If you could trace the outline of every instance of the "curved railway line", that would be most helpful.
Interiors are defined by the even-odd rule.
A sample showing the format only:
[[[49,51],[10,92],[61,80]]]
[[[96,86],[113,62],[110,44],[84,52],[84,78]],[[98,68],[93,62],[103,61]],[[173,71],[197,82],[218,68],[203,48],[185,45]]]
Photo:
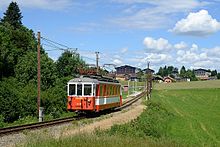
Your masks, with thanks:
[[[35,123],[22,125],[19,126],[15,126],[3,128],[0,129],[0,136],[2,136],[13,133],[18,132],[25,130],[31,130],[39,128],[47,127],[55,125],[79,120],[84,119],[87,117],[85,116],[79,116],[75,117],[70,117],[58,119],[53,120],[49,121]],[[114,109],[115,111],[119,110],[124,109],[131,105],[138,100],[143,97],[146,93],[146,91],[143,92],[137,95],[132,97],[133,98],[129,100],[124,103],[123,104],[121,107],[118,107]]]

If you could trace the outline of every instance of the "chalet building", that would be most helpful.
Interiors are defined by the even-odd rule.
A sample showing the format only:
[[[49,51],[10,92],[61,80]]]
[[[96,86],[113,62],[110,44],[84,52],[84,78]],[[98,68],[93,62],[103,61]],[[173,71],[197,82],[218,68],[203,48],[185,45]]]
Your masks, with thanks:
[[[173,77],[168,76],[166,77],[164,77],[164,82],[166,83],[170,83],[175,82],[175,79],[171,78]]]
[[[135,79],[137,78],[136,73],[136,67],[134,67],[127,65],[123,65],[125,66],[116,67],[116,79],[124,80]]]
[[[201,68],[199,69],[194,70],[195,76],[200,79],[203,80],[208,80],[211,75],[211,71],[210,70],[202,69]]]
[[[119,74],[135,74],[135,72],[136,68],[128,65],[126,65],[124,66],[116,67],[116,72],[117,76]]]

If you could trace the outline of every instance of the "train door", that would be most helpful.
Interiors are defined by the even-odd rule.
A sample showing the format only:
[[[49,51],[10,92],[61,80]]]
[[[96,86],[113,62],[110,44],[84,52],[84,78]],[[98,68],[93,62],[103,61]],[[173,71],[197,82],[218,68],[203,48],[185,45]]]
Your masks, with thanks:
[[[82,103],[83,110],[93,110],[94,108],[94,92],[95,94],[94,89],[94,84],[89,83],[85,83],[84,85],[83,83],[83,96],[81,104]]]

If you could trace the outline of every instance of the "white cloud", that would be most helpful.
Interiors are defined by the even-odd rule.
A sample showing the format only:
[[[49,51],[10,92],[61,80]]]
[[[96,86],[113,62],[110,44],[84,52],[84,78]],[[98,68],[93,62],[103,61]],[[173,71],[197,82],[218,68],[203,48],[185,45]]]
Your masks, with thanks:
[[[123,54],[127,52],[128,50],[128,48],[122,48],[121,50],[121,54],[122,52]]]
[[[150,49],[154,51],[162,51],[166,50],[171,49],[172,45],[170,44],[169,44],[168,40],[167,40],[163,38],[155,39],[151,37],[146,37],[143,42],[143,43],[147,49]]]
[[[188,47],[186,43],[182,41],[179,43],[174,45],[175,48],[178,49],[186,49]]]
[[[220,59],[220,47],[218,46],[210,49],[206,49],[206,53],[210,56],[214,57],[212,58],[216,57]]]
[[[18,3],[18,5],[22,7],[35,8],[45,9],[54,10],[62,10],[67,8],[73,4],[73,1],[69,0],[13,0],[13,1]],[[0,8],[7,7],[11,1],[7,0],[1,0],[0,7]]]
[[[124,63],[119,59],[114,59],[113,61],[113,65],[114,64],[118,66],[122,65]]]
[[[199,68],[215,69],[220,70],[220,47],[209,48],[209,49],[200,47],[196,44],[194,43],[190,45],[182,41],[178,43],[174,44],[168,43],[170,42],[166,39],[162,38],[158,39],[155,39],[151,37],[146,37],[143,42],[147,49],[150,49],[150,51],[146,50],[145,54],[135,58],[131,60],[136,63],[142,63],[136,65],[144,65],[149,61],[155,66],[158,68],[161,66],[167,65],[171,65],[176,66],[180,68],[183,65],[187,67],[187,68],[191,67],[192,69]]]
[[[150,62],[153,64],[161,64],[166,63],[172,60],[172,57],[171,56],[167,54],[153,53],[147,54],[146,52],[146,57],[141,60],[141,62],[145,63]]]
[[[200,10],[199,12],[195,13],[190,13],[185,19],[181,19],[181,20],[177,22],[175,26],[171,31],[177,34],[184,35],[201,36],[206,36],[214,33],[220,30],[220,22],[219,22],[210,15],[209,14],[207,10]]]
[[[198,0],[189,0],[185,1],[169,0],[164,1],[162,0],[112,0],[113,2],[121,4],[128,6],[122,12],[128,11],[130,12],[126,14],[128,15],[123,15],[113,19],[110,21],[118,26],[122,26],[124,30],[125,28],[140,29],[149,29],[160,28],[164,28],[168,26],[172,23],[173,23],[174,18],[177,13],[183,13],[188,12],[196,8],[199,8],[208,4],[207,2],[201,2]],[[134,9],[134,5],[135,6],[141,3],[144,7],[139,7]]]
[[[190,50],[193,51],[197,51],[198,49],[198,45],[194,44],[192,44],[192,46]]]

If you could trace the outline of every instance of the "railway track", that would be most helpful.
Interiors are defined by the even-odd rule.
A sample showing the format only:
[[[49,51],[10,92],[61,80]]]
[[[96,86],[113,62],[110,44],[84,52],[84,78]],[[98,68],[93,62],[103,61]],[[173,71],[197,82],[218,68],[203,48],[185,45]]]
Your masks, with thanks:
[[[82,116],[72,117],[57,119],[49,121],[35,123],[22,125],[18,126],[15,126],[3,128],[0,129],[0,136],[3,136],[7,134],[19,132],[25,130],[30,130],[40,128],[47,127],[55,125],[69,122],[73,121],[82,120],[80,119],[84,119],[87,117],[84,115]],[[116,111],[119,110],[126,108],[131,105],[142,97],[147,93],[145,91],[137,95],[133,98],[132,99],[127,101],[120,107],[115,108]]]

